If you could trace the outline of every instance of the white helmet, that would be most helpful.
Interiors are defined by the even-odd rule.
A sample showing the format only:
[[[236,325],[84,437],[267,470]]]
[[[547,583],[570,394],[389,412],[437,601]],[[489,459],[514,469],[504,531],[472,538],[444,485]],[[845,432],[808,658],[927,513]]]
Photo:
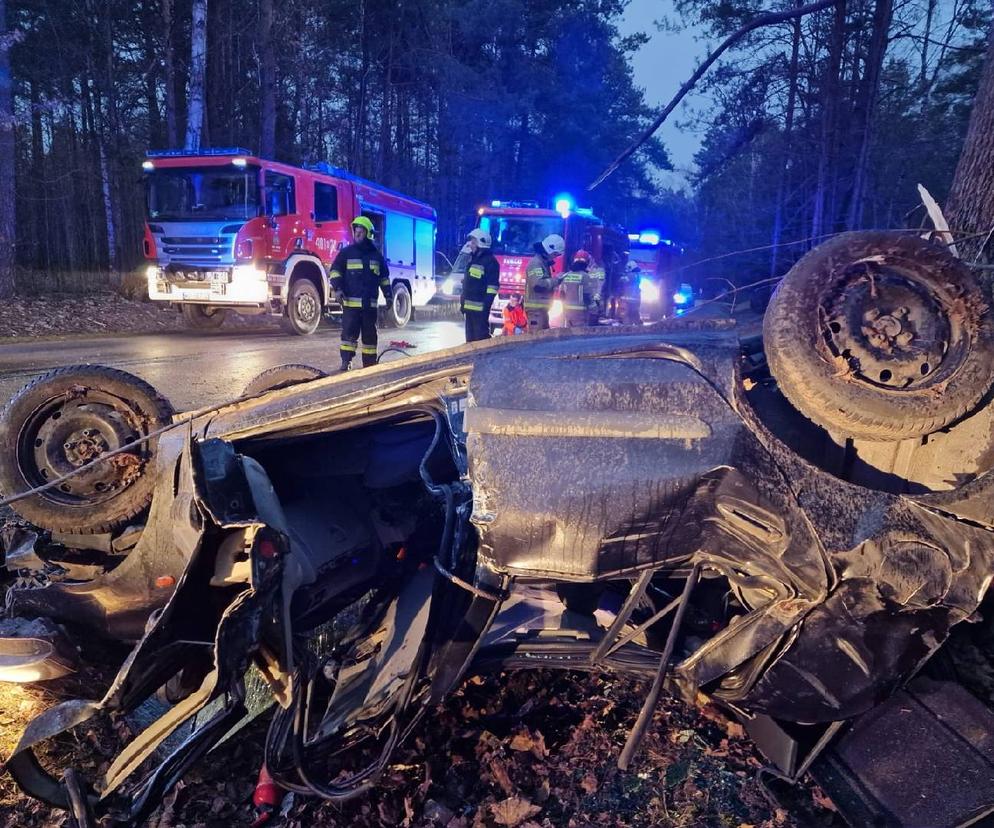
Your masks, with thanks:
[[[550,234],[543,239],[541,243],[543,249],[548,256],[553,257],[565,253],[565,243],[564,238],[557,234]]]
[[[492,243],[492,239],[491,234],[479,228],[475,228],[468,234],[467,239],[475,239],[480,248],[489,249]]]
[[[640,268],[639,263],[633,260],[629,260],[626,264],[626,271],[630,273],[639,272]]]

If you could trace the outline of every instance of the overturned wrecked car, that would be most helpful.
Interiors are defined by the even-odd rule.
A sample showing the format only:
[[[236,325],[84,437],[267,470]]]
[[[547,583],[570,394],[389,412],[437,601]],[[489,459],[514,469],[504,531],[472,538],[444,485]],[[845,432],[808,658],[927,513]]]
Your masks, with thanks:
[[[908,234],[846,234],[809,253],[782,281],[766,314],[763,343],[741,339],[732,323],[685,320],[643,328],[556,332],[476,344],[329,378],[299,367],[269,373],[232,404],[179,416],[144,382],[121,372],[90,366],[57,370],[33,382],[8,404],[0,423],[0,485],[18,513],[62,542],[106,550],[95,570],[8,591],[9,615],[45,619],[136,644],[102,700],[67,700],[30,721],[7,766],[24,791],[89,823],[94,817],[139,823],[186,770],[264,703],[277,705],[264,754],[269,773],[286,788],[341,800],[367,791],[412,726],[469,673],[532,667],[613,671],[648,679],[649,692],[618,763],[627,766],[664,688],[693,703],[702,694],[796,750],[780,767],[791,778],[803,773],[843,724],[878,706],[919,671],[957,623],[975,614],[994,573],[994,454],[989,397],[994,375],[994,318],[979,282],[944,247]],[[96,780],[44,770],[33,753],[39,744],[103,711],[131,712],[156,695],[162,711]],[[4,649],[4,678],[36,680],[71,670],[65,647]]]

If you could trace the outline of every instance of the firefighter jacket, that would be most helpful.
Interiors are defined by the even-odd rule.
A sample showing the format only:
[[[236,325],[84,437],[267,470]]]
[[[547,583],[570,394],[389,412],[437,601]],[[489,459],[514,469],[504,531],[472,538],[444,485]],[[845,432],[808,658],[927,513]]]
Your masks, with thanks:
[[[389,268],[381,253],[368,238],[361,242],[355,243],[343,248],[334,261],[330,273],[331,289],[344,293],[343,304],[345,308],[354,308],[375,309],[378,302],[378,293],[381,289],[388,305],[392,299]]]
[[[557,284],[551,273],[551,264],[548,259],[540,254],[536,254],[529,261],[526,267],[526,291],[525,304],[527,309],[532,310],[544,309],[548,310],[553,298],[553,292]]]
[[[599,302],[599,297],[597,293],[597,282],[591,273],[584,270],[571,270],[563,275],[559,291],[567,316],[572,312],[585,312]]]
[[[466,312],[484,312],[488,314],[493,303],[498,293],[499,281],[499,263],[490,250],[481,248],[476,251],[471,258],[467,268],[463,283],[463,290],[462,309]]]

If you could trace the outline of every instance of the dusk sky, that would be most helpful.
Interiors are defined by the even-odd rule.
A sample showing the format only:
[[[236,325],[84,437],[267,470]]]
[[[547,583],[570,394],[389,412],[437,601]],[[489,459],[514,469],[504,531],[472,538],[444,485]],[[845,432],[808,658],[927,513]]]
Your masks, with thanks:
[[[681,22],[671,0],[631,0],[625,12],[620,29],[623,35],[643,30],[652,37],[633,59],[634,78],[637,85],[645,89],[647,102],[657,108],[662,108],[691,74],[700,58],[707,53],[707,44],[700,38],[696,27],[688,27],[679,32],[658,31],[654,22],[665,17],[672,23]],[[677,125],[686,119],[688,110],[700,105],[701,99],[691,93],[663,125],[660,131],[678,174],[677,179],[684,180],[679,173],[688,169],[699,146],[700,136],[687,129],[681,130]],[[663,183],[679,184],[667,174]]]

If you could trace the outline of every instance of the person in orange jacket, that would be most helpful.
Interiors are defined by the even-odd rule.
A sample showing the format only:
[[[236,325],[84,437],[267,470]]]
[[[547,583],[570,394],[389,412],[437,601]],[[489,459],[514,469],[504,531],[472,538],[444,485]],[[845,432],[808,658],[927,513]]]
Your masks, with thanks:
[[[509,299],[502,312],[503,318],[503,334],[509,336],[528,332],[528,317],[526,312],[522,303],[522,298],[520,294],[512,294]]]

